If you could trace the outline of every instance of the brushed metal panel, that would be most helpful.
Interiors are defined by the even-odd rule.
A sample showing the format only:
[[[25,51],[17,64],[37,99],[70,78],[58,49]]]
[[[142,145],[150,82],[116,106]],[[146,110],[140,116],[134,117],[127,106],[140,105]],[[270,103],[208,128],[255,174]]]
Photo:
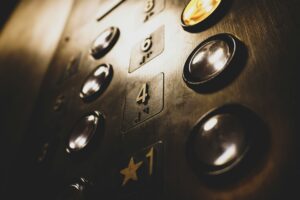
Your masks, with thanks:
[[[145,22],[139,17],[143,10],[145,1],[129,0],[122,3],[98,22],[97,13],[101,6],[101,1],[79,1],[75,3],[58,48],[47,72],[37,107],[38,112],[33,118],[31,126],[32,137],[27,144],[34,144],[32,150],[25,155],[32,160],[33,166],[35,156],[43,141],[55,137],[58,141],[57,149],[49,166],[41,174],[49,178],[41,179],[44,183],[50,199],[65,185],[78,176],[84,176],[95,181],[93,198],[105,197],[115,199],[112,183],[113,171],[118,164],[120,158],[125,157],[158,141],[163,141],[164,145],[163,195],[160,199],[217,199],[221,200],[234,199],[248,200],[253,199],[290,199],[298,194],[296,181],[300,178],[299,170],[300,164],[298,156],[299,148],[298,120],[299,114],[299,81],[298,77],[299,20],[298,14],[299,2],[292,0],[287,1],[273,0],[251,0],[247,1],[237,0],[228,1],[226,11],[215,21],[203,30],[190,32],[185,31],[180,24],[180,17],[182,10],[188,1],[170,0],[166,2],[164,10]],[[210,110],[228,103],[238,103],[246,106],[258,115],[266,125],[268,138],[266,144],[266,149],[260,162],[254,163],[253,167],[245,169],[246,173],[234,182],[218,187],[208,184],[194,173],[186,158],[186,143],[193,126],[199,118]],[[189,88],[182,79],[183,66],[187,58],[196,46],[207,38],[218,33],[231,33],[240,39],[247,49],[247,57],[240,72],[229,82],[215,90],[207,92],[197,92]],[[124,135],[121,131],[126,85],[144,81],[149,77],[153,77],[162,72],[164,73],[164,108],[158,115],[140,124]],[[97,109],[106,115],[105,134],[96,151],[79,161],[70,159],[65,153],[65,139],[73,125],[83,114]],[[132,73],[128,73],[130,61],[130,53],[135,44],[161,25],[165,26],[165,44],[163,53]],[[114,68],[114,75],[109,87],[96,101],[86,104],[78,97],[82,82],[90,72],[101,63],[110,63]],[[111,51],[100,60],[93,60],[89,54],[90,45],[99,33],[112,25],[120,28],[120,38]],[[57,83],[70,59],[80,51],[82,55],[77,74],[60,84]],[[54,112],[52,108],[54,100],[62,93],[69,99],[63,112]],[[33,170],[31,174],[34,178],[40,175]],[[35,135],[42,136],[35,139]]]

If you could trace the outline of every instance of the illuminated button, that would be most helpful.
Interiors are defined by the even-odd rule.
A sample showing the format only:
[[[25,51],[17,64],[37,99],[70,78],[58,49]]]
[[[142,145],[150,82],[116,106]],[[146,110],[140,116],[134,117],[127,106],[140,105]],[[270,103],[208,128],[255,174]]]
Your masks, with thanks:
[[[234,105],[228,105],[208,113],[202,117],[193,129],[189,139],[188,146],[189,157],[192,161],[196,170],[202,174],[211,175],[218,175],[229,171],[238,165],[241,161],[245,159],[246,155],[249,155],[250,146],[252,145],[253,137],[254,133],[260,131],[258,126],[250,115],[248,110],[240,106]],[[256,148],[258,148],[257,144]]]
[[[82,178],[80,178],[80,180],[72,184],[71,184],[66,188],[62,192],[57,199],[58,200],[83,200],[88,199],[88,191],[89,183],[86,179]]]
[[[203,22],[215,12],[220,5],[222,1],[223,0],[191,0],[184,9],[181,16],[181,19],[183,27],[193,27],[198,25],[202,23]]]
[[[74,153],[79,152],[87,148],[88,145],[96,140],[95,138],[100,135],[104,127],[104,118],[102,114],[96,111],[84,117],[79,120],[72,130],[68,140],[67,142],[67,146],[66,151],[69,153]]]
[[[105,55],[115,44],[118,39],[120,32],[118,28],[114,27],[110,27],[102,32],[96,39],[93,43],[90,51],[91,55],[96,59],[98,59]]]
[[[98,96],[100,96],[102,92],[106,89],[110,82],[112,78],[113,70],[112,71],[112,66],[108,64],[101,64],[89,75],[82,86],[81,91],[79,95],[81,99],[88,102],[89,101],[95,100]]]
[[[183,73],[183,77],[186,83],[192,86],[198,86],[207,83],[212,80],[219,76],[228,67],[232,64],[236,54],[238,44],[238,40],[234,36],[227,34],[220,34],[209,38],[196,47],[194,51],[190,55],[185,64]]]

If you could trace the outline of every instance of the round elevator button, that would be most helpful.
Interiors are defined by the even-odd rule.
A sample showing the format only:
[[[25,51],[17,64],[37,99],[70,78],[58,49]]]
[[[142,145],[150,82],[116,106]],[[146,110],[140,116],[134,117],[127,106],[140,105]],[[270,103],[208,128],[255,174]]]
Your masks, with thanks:
[[[222,0],[190,0],[189,2],[184,9],[181,16],[182,26],[185,28],[192,28],[201,24],[213,14],[214,14],[222,2]]]
[[[98,35],[98,36],[94,41],[91,48],[90,53],[91,54],[93,58],[98,59],[102,57],[114,46],[117,41],[120,34],[120,32],[118,28],[116,27],[111,27],[109,28],[108,28]]]
[[[203,85],[215,79],[225,71],[227,67],[230,67],[235,62],[233,62],[236,57],[236,53],[238,46],[238,40],[233,36],[229,34],[218,34],[207,39],[198,45],[193,51],[188,58],[185,64],[183,72],[183,78],[186,83],[191,86],[198,86]]]
[[[219,114],[209,118],[201,125],[195,138],[195,145],[194,147],[196,159],[200,161],[204,165],[209,166],[213,169],[221,169],[217,171],[219,172],[225,170],[243,157],[248,148],[248,143],[246,137],[246,131],[242,124],[236,116],[228,114]]]
[[[85,116],[79,120],[73,128],[68,138],[67,143],[66,151],[69,153],[73,153],[80,152],[85,149],[86,149],[88,145],[89,145],[96,140],[97,135],[101,134],[102,131],[104,126],[104,119],[103,115],[99,112],[96,111],[92,113]]]
[[[84,178],[80,178],[79,181],[76,182],[67,186],[56,199],[59,200],[83,200],[88,199],[88,190],[87,192],[89,186],[89,182]]]
[[[253,138],[259,131],[259,125],[250,112],[250,111],[242,106],[236,105],[227,105],[214,110],[201,117],[192,130],[188,142],[187,148],[188,152],[188,156],[194,167],[197,171],[204,175],[219,175],[230,171],[237,166],[248,157],[249,158],[249,152],[253,146]],[[258,148],[259,144],[254,148]]]
[[[87,102],[94,100],[101,95],[101,94],[108,86],[112,78],[113,70],[112,71],[112,66],[109,64],[101,64],[87,77],[83,84],[81,88],[81,91],[79,95],[81,99]]]

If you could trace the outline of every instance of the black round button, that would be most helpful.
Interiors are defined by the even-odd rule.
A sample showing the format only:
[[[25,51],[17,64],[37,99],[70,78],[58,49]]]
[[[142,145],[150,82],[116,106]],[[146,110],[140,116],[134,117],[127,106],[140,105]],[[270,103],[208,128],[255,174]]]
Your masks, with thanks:
[[[98,59],[102,57],[114,46],[117,41],[120,34],[120,32],[118,28],[116,27],[109,27],[101,33],[98,36],[94,41],[91,48],[90,53],[95,59]]]
[[[209,38],[198,45],[190,55],[187,60],[184,67],[183,74],[183,78],[186,83],[190,86],[201,86],[207,84],[215,79],[221,75],[229,66],[233,65],[233,61],[236,56],[236,52],[238,49],[238,40],[233,36],[229,34],[219,34]]]
[[[195,137],[195,144],[194,148],[196,157],[197,160],[201,161],[204,165],[209,166],[213,169],[215,169],[220,172],[227,170],[227,167],[231,167],[236,162],[240,160],[244,155],[248,148],[248,142],[246,138],[246,131],[242,124],[236,116],[228,114],[219,114],[209,118],[205,121],[203,123],[199,129],[198,133]]]
[[[253,146],[252,146],[254,137],[260,130],[258,122],[247,108],[239,105],[227,105],[210,112],[203,116],[197,123],[193,129],[187,144],[188,156],[195,169],[200,173],[204,175],[216,175],[223,174],[230,171],[243,161]],[[258,145],[256,147],[258,150]]]
[[[89,182],[84,178],[80,178],[80,180],[74,183],[69,185],[68,187],[64,189],[60,195],[55,199],[60,200],[83,200],[88,199],[88,195],[87,192],[89,184]]]
[[[66,150],[69,153],[73,153],[80,152],[85,149],[86,149],[88,145],[94,141],[95,143],[96,137],[97,135],[101,134],[102,131],[104,126],[104,116],[99,112],[96,111],[92,113],[85,116],[79,120],[73,128],[68,138]]]
[[[112,71],[112,66],[108,64],[101,64],[88,76],[81,88],[81,91],[79,95],[81,99],[88,102],[94,100],[106,89],[110,82],[112,78],[113,70]]]

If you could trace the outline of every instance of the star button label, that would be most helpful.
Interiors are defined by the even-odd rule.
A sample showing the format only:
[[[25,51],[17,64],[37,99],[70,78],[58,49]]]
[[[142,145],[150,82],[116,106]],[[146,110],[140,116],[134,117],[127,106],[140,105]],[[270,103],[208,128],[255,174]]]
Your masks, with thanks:
[[[137,171],[143,163],[142,161],[137,163],[134,163],[134,160],[132,156],[131,158],[127,168],[121,170],[120,173],[125,176],[124,177],[123,181],[122,186],[125,186],[128,181],[131,180],[136,181],[138,180]]]
[[[143,199],[142,196],[153,197],[152,199],[156,199],[161,194],[163,186],[163,173],[163,141],[159,141],[156,143],[139,150],[136,152],[121,160],[116,168],[112,171],[113,181],[113,194],[116,195],[116,199],[131,199],[132,196],[138,197],[138,199]]]

